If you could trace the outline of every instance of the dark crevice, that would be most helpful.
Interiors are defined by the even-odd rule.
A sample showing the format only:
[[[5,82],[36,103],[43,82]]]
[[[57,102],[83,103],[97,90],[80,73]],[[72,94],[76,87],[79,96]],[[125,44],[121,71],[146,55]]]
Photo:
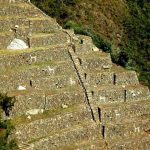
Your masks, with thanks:
[[[126,102],[127,98],[127,90],[124,90],[124,102]]]
[[[113,77],[113,84],[116,85],[116,74],[114,72]]]
[[[32,84],[32,80],[30,80],[30,84],[31,88],[33,85]]]
[[[104,140],[105,138],[105,126],[103,124],[102,129],[102,136]]]
[[[102,109],[98,108],[98,113],[99,121],[101,122],[102,121],[101,116],[101,110]]]
[[[70,57],[73,63],[75,69],[80,82],[84,92],[85,96],[85,102],[88,107],[89,111],[90,109],[91,115],[93,120],[96,121],[94,115],[94,114],[89,101],[90,101],[88,95],[88,93],[83,81],[82,80],[82,79],[76,65],[73,59],[72,55],[70,51],[68,51]],[[74,51],[75,47],[76,46],[71,45],[73,46],[71,47],[74,52],[75,50]]]

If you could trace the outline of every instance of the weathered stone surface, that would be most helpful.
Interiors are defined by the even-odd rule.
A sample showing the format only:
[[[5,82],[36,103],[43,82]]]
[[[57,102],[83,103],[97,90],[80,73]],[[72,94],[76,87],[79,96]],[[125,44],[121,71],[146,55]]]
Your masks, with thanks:
[[[123,102],[137,101],[142,100],[148,100],[150,97],[149,93],[149,89],[147,87],[143,86],[124,86],[126,87],[118,86],[114,86],[108,87],[110,86],[104,86],[100,88],[100,86],[97,88],[91,88],[91,90],[93,97],[97,102],[102,103],[106,103],[104,104],[108,103]]]
[[[48,136],[54,132],[55,131],[59,131],[59,130],[67,128],[72,126],[73,125],[77,124],[82,123],[83,119],[85,121],[91,119],[89,114],[86,109],[87,108],[81,107],[79,105],[79,108],[75,108],[71,107],[72,111],[67,113],[62,111],[59,115],[49,116],[51,117],[41,119],[39,120],[33,121],[30,123],[25,124],[21,124],[18,126],[16,126],[16,130],[15,132],[16,138],[20,141],[24,143],[27,142],[43,137]],[[82,110],[79,109],[82,108]],[[32,134],[33,133],[35,134]]]
[[[61,31],[57,30],[59,31],[53,33],[47,34],[41,34],[31,35],[31,37],[29,37],[30,45],[30,47],[36,47],[45,46],[52,45],[69,43],[69,39],[70,39],[68,35],[60,30]]]
[[[16,50],[20,49],[21,51],[21,49],[25,49],[29,48],[27,44],[22,40],[18,39],[13,39],[10,44],[10,45],[7,46],[7,49]]]
[[[136,118],[138,119],[128,120],[129,119],[122,121],[124,122],[108,124],[104,125],[105,129],[105,135],[104,135],[106,139],[123,139],[129,137],[135,137],[143,133],[147,130],[149,130],[150,126],[150,122],[149,118],[145,119],[139,118],[140,119]]]
[[[0,0],[0,49],[4,49],[0,51],[0,92],[8,92],[8,96],[16,96],[16,102],[10,116],[4,116],[4,118],[12,118],[16,126],[16,135],[20,149],[29,150],[50,150],[70,148],[80,150],[130,149],[149,150],[149,139],[148,135],[150,130],[149,108],[150,104],[150,97],[149,88],[139,85],[136,73],[132,71],[128,71],[112,63],[110,55],[103,52],[94,46],[90,37],[79,35],[75,35],[73,30],[64,30],[58,24],[55,19],[50,18],[37,8],[30,3],[24,3],[24,0],[17,0],[13,3],[9,3],[5,1]],[[21,39],[29,45],[30,49],[14,51],[6,50],[6,48],[14,38]]]
[[[80,141],[84,139],[85,140],[89,140],[87,139],[93,138],[93,140],[98,138],[100,136],[97,134],[99,129],[95,124],[89,124],[85,125],[86,127],[85,129],[84,126],[80,125],[82,126],[73,126],[75,127],[70,130],[67,130],[65,131],[61,134],[57,133],[50,136],[46,138],[40,139],[39,141],[35,142],[32,144],[29,145],[33,145],[33,148],[39,150],[41,149],[46,150],[54,150],[60,148],[61,146],[68,145],[76,143],[77,140]],[[52,146],[49,146],[50,145]]]
[[[139,116],[146,116],[150,114],[150,108],[149,110],[150,105],[150,101],[138,101],[135,103],[136,102],[132,103],[125,103],[119,104],[121,103],[105,105],[97,104],[97,107],[95,107],[95,111],[96,111],[98,116],[96,117],[100,120],[100,122],[107,124],[105,123],[112,122],[121,122],[125,119],[131,119],[135,118]],[[98,115],[98,110],[100,114]],[[99,107],[99,111],[98,109]]]
[[[85,81],[90,84],[91,84],[96,87],[98,86],[105,85],[137,85],[139,84],[136,73],[132,71],[130,72],[116,72],[109,70],[111,71],[102,71],[98,73],[88,73],[87,71],[86,75],[86,79]]]
[[[109,69],[113,66],[112,65],[110,54],[101,54],[101,52],[93,52],[87,55],[84,55],[83,59],[81,56],[79,57],[81,61],[81,66],[84,68],[82,69],[88,70],[89,70],[89,69],[93,71],[98,70],[105,69]],[[95,56],[99,56],[100,57],[95,57]]]
[[[15,67],[21,66],[35,64],[41,63],[49,61],[63,61],[68,60],[70,59],[68,53],[67,47],[63,45],[64,46],[58,46],[46,48],[39,48],[38,50],[34,49],[36,50],[30,52],[30,51],[23,52],[14,54],[13,53],[9,55],[1,55],[0,58],[0,64],[1,70],[5,70],[6,68],[8,69],[13,68],[17,68]]]

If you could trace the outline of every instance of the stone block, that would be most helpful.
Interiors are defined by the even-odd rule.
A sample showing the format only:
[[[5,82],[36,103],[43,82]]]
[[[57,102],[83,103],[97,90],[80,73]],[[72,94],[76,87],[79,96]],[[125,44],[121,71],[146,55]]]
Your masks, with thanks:
[[[150,99],[150,93],[148,87],[143,86],[139,85],[139,86],[126,87],[126,95],[125,93],[126,97],[126,101],[130,101],[143,100]]]
[[[124,102],[124,89],[122,88],[117,87],[113,87],[105,86],[107,87],[96,88],[92,90],[91,90],[94,100],[98,102],[100,104],[114,103],[119,102]]]
[[[109,147],[111,150],[122,149],[126,150],[128,149],[132,150],[132,149],[136,150],[134,149],[139,150],[149,150],[150,145],[150,141],[149,136],[144,135],[140,135],[142,136],[139,136],[135,138],[129,138],[119,141],[121,140],[115,141],[113,144],[113,141],[111,142],[112,144],[109,145]]]
[[[137,85],[139,84],[138,79],[136,73],[131,71],[127,72],[118,72],[113,71],[109,70],[111,71],[106,71],[96,72],[92,73],[92,70],[90,74],[90,72],[84,73],[86,74],[86,78],[85,80],[88,84],[92,84],[92,86],[97,87],[97,86],[108,85]]]
[[[95,100],[100,104],[112,103],[119,102],[128,102],[133,101],[148,100],[150,97],[149,91],[148,87],[142,86],[141,85],[135,86],[129,86],[131,85],[125,86],[113,86],[113,84],[110,88],[110,86],[99,86],[91,88],[91,93],[93,96],[94,100]]]
[[[29,17],[35,17],[39,16],[37,17],[42,17],[44,16],[43,13],[42,13],[32,6],[30,4],[26,3],[14,3],[7,5],[4,3],[0,5],[0,16],[14,16]]]
[[[40,140],[30,144],[34,149],[39,150],[53,150],[58,149],[65,145],[69,145],[74,144],[78,141],[85,140],[91,139],[89,138],[97,139],[98,135],[99,127],[98,127],[94,124],[88,124],[88,123],[82,126],[75,126],[69,130],[69,129],[60,134],[59,133],[59,132],[50,136],[46,138],[40,139]]]
[[[75,91],[70,92],[72,91],[68,92],[70,91],[66,92],[68,91],[61,92],[57,94],[52,95],[48,94],[47,93],[46,100],[46,108],[45,108],[46,110],[53,109],[57,109],[58,107],[61,108],[62,106],[62,104],[68,105],[67,106],[76,104],[83,103],[85,98],[84,95],[84,93],[76,89],[73,90]]]
[[[48,136],[55,131],[57,131],[71,127],[76,124],[83,123],[81,122],[90,120],[89,115],[84,106],[79,106],[79,108],[69,108],[73,110],[69,112],[67,112],[62,110],[60,114],[54,115],[53,116],[50,114],[45,118],[44,118],[27,123],[21,124],[17,126],[16,127],[15,135],[16,137],[20,142],[21,143],[25,143],[44,137]]]
[[[78,58],[82,61],[79,61],[82,63],[80,63],[83,68],[83,69],[87,70],[96,71],[96,70],[109,69],[113,66],[112,65],[110,54],[106,54],[105,52],[105,54],[100,52],[91,52],[93,53],[89,53],[88,55],[81,56]]]
[[[60,31],[58,32],[47,34],[42,33],[44,34],[37,34],[33,35],[30,37],[29,38],[30,43],[30,47],[36,47],[45,46],[52,45],[65,44],[69,43],[70,39],[70,37],[65,33]]]
[[[3,92],[7,92],[12,90],[16,90],[18,87],[19,86],[24,86],[27,88],[31,88],[31,87],[35,88],[36,87],[34,84],[34,83],[36,84],[38,83],[38,79],[40,79],[40,82],[42,82],[42,78],[51,78],[53,77],[62,75],[62,79],[66,74],[68,76],[69,73],[70,77],[67,78],[70,79],[70,82],[72,85],[76,83],[73,83],[73,78],[71,78],[71,76],[75,76],[75,73],[73,69],[73,66],[70,65],[70,62],[65,62],[63,63],[51,63],[41,66],[37,66],[35,65],[27,67],[18,69],[10,71],[11,72],[4,72],[7,74],[4,74],[4,73],[0,75],[0,81],[1,79],[0,86],[0,91]],[[49,83],[52,84],[50,79]],[[55,80],[57,84],[57,82],[59,80]],[[69,84],[69,80],[68,79],[68,81]],[[75,80],[77,80],[76,78]],[[38,86],[39,88],[39,85]]]
[[[55,61],[63,61],[70,60],[68,53],[68,50],[66,46],[51,46],[47,48],[39,48],[37,51],[36,49],[32,51],[28,50],[25,50],[26,52],[17,51],[16,53],[10,52],[9,56],[8,54],[0,55],[0,63],[1,73],[4,70],[12,68],[17,68],[26,65],[38,64],[46,62]]]
[[[114,123],[112,122],[121,122],[125,119],[130,119],[135,118],[141,116],[146,116],[150,114],[150,101],[148,100],[146,101],[142,101],[131,103],[122,103],[110,105],[99,105],[94,109],[96,109],[95,113],[96,112],[98,116],[97,117],[99,121],[106,124],[106,123],[110,122]]]
[[[35,109],[40,110],[44,109],[45,107],[45,93],[41,91],[29,92],[26,93],[26,91],[21,91],[23,92],[15,92],[8,94],[11,96],[15,96],[16,100],[15,104],[12,111],[11,116],[13,117],[24,115],[28,115],[28,111],[35,110]]]
[[[136,136],[144,133],[144,131],[148,130],[150,127],[150,121],[147,117],[147,119],[135,118],[137,119],[130,119],[132,120],[127,119],[119,123],[115,123],[109,124],[104,125],[105,138],[108,139],[123,139],[129,137],[136,137]]]
[[[78,82],[77,76],[76,78],[73,74],[73,76],[68,76],[68,75],[66,76],[58,76],[52,77],[42,78],[38,78],[32,79],[32,87],[36,89],[46,89],[44,90],[53,89],[59,89],[64,88],[68,86],[70,87],[73,86],[78,86],[79,84],[79,80]]]

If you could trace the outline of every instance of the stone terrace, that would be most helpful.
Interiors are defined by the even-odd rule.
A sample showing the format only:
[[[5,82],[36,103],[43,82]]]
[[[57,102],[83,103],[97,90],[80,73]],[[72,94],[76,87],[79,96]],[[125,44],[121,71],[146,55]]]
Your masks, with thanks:
[[[64,30],[58,24],[55,19],[49,17],[29,2],[21,0],[16,0],[16,2],[12,2],[0,0],[0,82],[0,90],[3,94],[7,92],[9,96],[16,96],[16,101],[14,107],[9,116],[16,128],[10,138],[15,138],[17,139],[20,150],[98,150],[117,150],[121,149],[140,150],[149,150],[150,144],[150,100],[150,93],[148,87],[139,84],[136,72],[132,71],[128,71],[123,68],[112,63],[110,54],[103,52],[94,46],[90,37],[79,35],[75,35],[72,30]],[[20,50],[8,49],[8,47],[14,39],[19,39],[25,42],[28,48]],[[2,117],[6,117],[3,113]]]

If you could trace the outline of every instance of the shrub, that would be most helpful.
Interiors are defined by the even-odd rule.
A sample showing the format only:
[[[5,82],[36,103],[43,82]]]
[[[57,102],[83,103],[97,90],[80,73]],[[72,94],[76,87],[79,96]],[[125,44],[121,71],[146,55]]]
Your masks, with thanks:
[[[75,30],[73,31],[77,34],[80,34],[90,36],[92,39],[94,44],[99,48],[106,52],[111,52],[112,48],[111,44],[109,43],[105,40],[98,34],[97,34],[90,29],[83,27],[83,25],[75,23],[75,22],[70,20],[66,22],[63,27],[66,29],[71,28]]]
[[[13,106],[14,106],[15,101],[15,97],[10,97],[6,95],[8,94],[0,94],[0,106],[5,113],[7,117],[8,116],[10,115],[10,111],[11,111]]]

